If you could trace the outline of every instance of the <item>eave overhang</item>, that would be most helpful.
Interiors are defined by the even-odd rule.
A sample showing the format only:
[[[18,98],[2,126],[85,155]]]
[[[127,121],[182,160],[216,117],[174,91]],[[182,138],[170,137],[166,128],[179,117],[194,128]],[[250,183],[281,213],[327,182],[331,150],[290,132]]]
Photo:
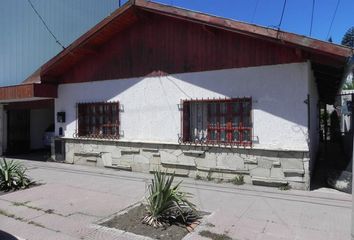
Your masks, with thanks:
[[[32,101],[36,100],[52,98],[56,98],[57,96],[57,86],[52,84],[38,83],[32,83],[30,84],[23,84],[10,86],[0,87],[0,103],[14,102],[23,101]]]

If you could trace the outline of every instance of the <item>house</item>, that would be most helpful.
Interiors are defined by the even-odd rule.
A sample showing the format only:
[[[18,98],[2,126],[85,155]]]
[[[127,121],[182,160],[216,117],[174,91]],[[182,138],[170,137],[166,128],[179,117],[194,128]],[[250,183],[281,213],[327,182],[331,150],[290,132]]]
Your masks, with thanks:
[[[55,138],[53,146],[53,159],[62,159],[69,163],[83,164],[144,172],[151,172],[161,169],[183,176],[194,177],[198,176],[227,179],[243,174],[246,182],[257,184],[282,185],[288,183],[295,188],[308,189],[315,162],[319,144],[319,110],[321,103],[333,103],[346,74],[347,62],[352,53],[349,48],[290,33],[213,16],[143,0],[131,0],[75,41],[68,47],[41,67],[36,73],[19,85],[0,88],[0,100],[3,109],[1,129],[3,150],[19,152],[32,145],[32,139],[36,132],[50,124],[55,124]],[[52,113],[46,116],[45,111]]]

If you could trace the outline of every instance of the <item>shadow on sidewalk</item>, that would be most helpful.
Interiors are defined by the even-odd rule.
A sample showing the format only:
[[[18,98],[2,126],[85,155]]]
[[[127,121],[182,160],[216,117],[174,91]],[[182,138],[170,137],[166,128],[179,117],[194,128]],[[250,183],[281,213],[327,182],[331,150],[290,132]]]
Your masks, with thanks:
[[[19,239],[10,234],[6,232],[0,230],[0,239],[3,240],[17,240]]]

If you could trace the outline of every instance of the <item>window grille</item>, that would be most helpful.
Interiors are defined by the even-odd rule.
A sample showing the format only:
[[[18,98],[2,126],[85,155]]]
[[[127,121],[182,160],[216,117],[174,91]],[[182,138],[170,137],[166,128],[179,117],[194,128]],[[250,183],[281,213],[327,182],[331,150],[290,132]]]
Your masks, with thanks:
[[[78,103],[78,126],[77,135],[78,137],[99,138],[110,138],[119,139],[119,102],[97,102],[95,103]]]
[[[252,144],[252,119],[251,115],[252,105],[252,98],[234,98],[232,99],[188,100],[183,101],[182,122],[182,141],[185,143],[197,143],[234,145],[251,146]]]

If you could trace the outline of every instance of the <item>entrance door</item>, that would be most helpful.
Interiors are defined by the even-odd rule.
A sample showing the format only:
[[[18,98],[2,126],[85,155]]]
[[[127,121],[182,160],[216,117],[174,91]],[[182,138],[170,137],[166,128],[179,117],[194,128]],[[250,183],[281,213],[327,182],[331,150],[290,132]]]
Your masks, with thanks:
[[[8,141],[7,152],[10,154],[16,154],[25,153],[29,152],[30,148],[30,110],[8,110]]]

